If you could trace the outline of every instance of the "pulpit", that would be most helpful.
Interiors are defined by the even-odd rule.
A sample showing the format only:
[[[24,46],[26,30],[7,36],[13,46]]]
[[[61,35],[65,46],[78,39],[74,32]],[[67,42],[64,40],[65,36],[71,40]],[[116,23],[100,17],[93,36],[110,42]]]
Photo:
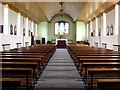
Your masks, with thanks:
[[[56,39],[56,44],[57,48],[66,48],[66,45],[68,45],[68,43],[67,39]]]

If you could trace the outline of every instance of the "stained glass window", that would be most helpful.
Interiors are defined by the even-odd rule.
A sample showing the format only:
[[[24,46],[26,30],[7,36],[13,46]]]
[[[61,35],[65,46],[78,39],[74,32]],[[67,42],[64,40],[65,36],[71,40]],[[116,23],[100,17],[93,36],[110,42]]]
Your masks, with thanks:
[[[69,35],[69,23],[65,21],[59,21],[55,22],[55,35]]]

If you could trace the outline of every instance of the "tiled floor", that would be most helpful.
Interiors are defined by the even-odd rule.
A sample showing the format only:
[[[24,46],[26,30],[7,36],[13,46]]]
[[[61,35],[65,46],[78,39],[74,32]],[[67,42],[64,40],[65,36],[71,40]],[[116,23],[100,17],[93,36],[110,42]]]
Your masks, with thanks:
[[[35,90],[84,90],[84,88],[82,80],[81,80],[76,68],[71,57],[70,56],[67,50],[68,49],[56,49],[55,53],[54,53],[49,62],[46,68],[45,69],[45,70],[41,76],[40,80],[39,80],[37,85],[35,86]]]

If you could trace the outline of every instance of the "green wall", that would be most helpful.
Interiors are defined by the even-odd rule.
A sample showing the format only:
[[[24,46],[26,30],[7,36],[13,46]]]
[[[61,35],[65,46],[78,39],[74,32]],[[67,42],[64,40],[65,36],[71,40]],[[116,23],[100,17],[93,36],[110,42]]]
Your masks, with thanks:
[[[46,38],[45,39],[47,43],[48,33],[48,22],[41,22],[38,24],[37,33],[37,38],[38,40],[42,40],[42,38]]]
[[[40,40],[43,38],[45,38],[46,42],[48,41],[52,41],[50,40],[55,39],[61,37],[54,34],[54,23],[57,21],[65,21],[69,22],[70,26],[70,34],[68,36],[64,36],[68,39],[71,40],[73,40],[73,44],[74,43],[77,41],[86,40],[86,24],[82,22],[78,22],[74,23],[75,22],[71,21],[72,20],[67,17],[63,17],[65,16],[61,17],[59,16],[54,18],[53,18],[51,22],[47,23],[49,22],[41,22],[38,24],[37,39]]]
[[[59,17],[54,18],[49,24],[48,22],[48,40],[59,38],[59,36],[56,36],[54,33],[54,23],[57,21],[65,21],[69,22],[70,26],[70,34],[68,36],[64,36],[68,39],[73,40],[74,43],[75,41],[76,34],[75,36],[76,32],[76,25],[75,27],[76,24],[72,22],[69,18],[62,16],[64,17],[57,16]]]
[[[76,22],[76,41],[82,41],[86,40],[86,24],[82,22]]]

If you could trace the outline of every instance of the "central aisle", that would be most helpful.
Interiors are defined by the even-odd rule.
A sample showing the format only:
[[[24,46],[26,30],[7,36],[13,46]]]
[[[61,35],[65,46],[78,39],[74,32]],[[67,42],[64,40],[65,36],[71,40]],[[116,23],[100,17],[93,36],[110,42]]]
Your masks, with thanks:
[[[83,88],[83,83],[81,79],[80,80],[80,75],[79,75],[75,66],[72,59],[69,54],[67,50],[68,49],[56,49],[55,53],[54,53],[49,62],[43,73],[44,74],[42,74],[40,79],[35,87],[35,90],[39,89],[42,90],[67,90],[65,89],[70,90],[83,90],[84,86]]]

